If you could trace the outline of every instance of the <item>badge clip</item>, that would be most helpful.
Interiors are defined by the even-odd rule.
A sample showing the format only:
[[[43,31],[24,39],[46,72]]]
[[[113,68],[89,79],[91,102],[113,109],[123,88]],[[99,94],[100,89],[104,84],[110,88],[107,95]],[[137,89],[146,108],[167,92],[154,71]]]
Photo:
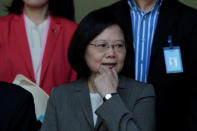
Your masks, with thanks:
[[[168,36],[168,41],[170,49],[171,48],[173,48],[172,36],[170,36],[172,35]]]

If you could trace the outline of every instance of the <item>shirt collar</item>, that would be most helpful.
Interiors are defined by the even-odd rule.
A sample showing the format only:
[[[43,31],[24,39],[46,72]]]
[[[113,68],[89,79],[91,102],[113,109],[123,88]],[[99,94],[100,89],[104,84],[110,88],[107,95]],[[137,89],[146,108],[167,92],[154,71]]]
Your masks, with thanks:
[[[24,14],[25,18],[25,19],[27,27],[35,28],[40,29],[41,29],[45,28],[47,23],[47,19],[43,21],[43,22],[38,25],[37,25],[30,19],[25,15]]]
[[[130,9],[138,11],[148,13],[146,12],[150,12],[156,9],[159,9],[162,4],[163,0],[156,0],[156,2],[153,8],[149,10],[144,10],[144,11],[139,8],[135,1],[136,0],[128,0],[128,4],[130,8]]]

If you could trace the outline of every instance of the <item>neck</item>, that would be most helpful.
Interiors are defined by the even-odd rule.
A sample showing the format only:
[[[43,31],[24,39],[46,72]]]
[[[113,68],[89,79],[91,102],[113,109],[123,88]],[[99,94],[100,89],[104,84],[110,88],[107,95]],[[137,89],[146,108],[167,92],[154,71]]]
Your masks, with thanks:
[[[89,91],[92,93],[98,93],[98,92],[95,87],[94,84],[93,79],[94,81],[94,76],[90,76],[88,79],[88,83]]]
[[[156,0],[135,0],[136,3],[140,9],[145,10],[149,10],[153,8],[155,4]]]
[[[35,8],[24,6],[24,12],[26,16],[30,19],[37,25],[38,25],[44,21],[46,18],[47,20],[48,14],[48,5],[42,8]]]

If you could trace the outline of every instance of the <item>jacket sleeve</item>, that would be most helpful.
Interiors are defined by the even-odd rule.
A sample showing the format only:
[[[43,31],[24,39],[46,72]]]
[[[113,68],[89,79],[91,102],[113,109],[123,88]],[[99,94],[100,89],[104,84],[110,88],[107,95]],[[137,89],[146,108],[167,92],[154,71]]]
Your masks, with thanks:
[[[54,100],[55,99],[54,90],[52,90],[52,91],[49,98],[46,111],[44,118],[44,121],[41,128],[41,131],[56,131],[58,130],[57,127],[56,110],[56,106]]]
[[[18,105],[17,103],[18,107],[15,110],[15,115],[14,115],[11,123],[10,124],[9,130],[10,128],[10,130],[21,131],[34,131],[38,130],[39,126],[37,121],[36,120],[35,109],[34,105],[33,96],[29,93],[27,94],[25,94],[23,100],[22,99]]]
[[[134,107],[132,109],[128,109],[125,105],[121,99],[119,95],[115,95],[109,100],[105,102],[96,110],[96,114],[101,118],[106,125],[108,127],[109,131],[154,131],[155,129],[155,106],[154,89],[150,85],[146,87],[145,86],[141,93],[136,100],[135,103]]]
[[[191,131],[196,131],[197,127],[197,96],[197,86],[196,82],[197,78],[197,57],[196,53],[197,49],[197,12],[195,12],[195,17],[192,18],[195,18],[194,22],[195,24],[193,28],[193,32],[192,32],[190,40],[191,40],[191,44],[190,57],[190,65],[189,63],[190,74],[189,76],[191,77],[188,82],[189,84],[188,88],[191,89],[190,92],[189,111],[189,127]]]

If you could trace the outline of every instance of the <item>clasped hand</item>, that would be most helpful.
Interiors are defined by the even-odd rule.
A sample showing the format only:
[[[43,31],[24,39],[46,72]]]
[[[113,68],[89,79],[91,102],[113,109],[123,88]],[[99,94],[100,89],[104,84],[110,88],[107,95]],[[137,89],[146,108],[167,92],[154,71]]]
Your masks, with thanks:
[[[114,68],[110,69],[107,67],[101,66],[94,79],[93,82],[96,89],[101,96],[102,98],[107,94],[112,93],[116,93],[117,91],[117,87],[119,82],[118,79],[118,75]]]

